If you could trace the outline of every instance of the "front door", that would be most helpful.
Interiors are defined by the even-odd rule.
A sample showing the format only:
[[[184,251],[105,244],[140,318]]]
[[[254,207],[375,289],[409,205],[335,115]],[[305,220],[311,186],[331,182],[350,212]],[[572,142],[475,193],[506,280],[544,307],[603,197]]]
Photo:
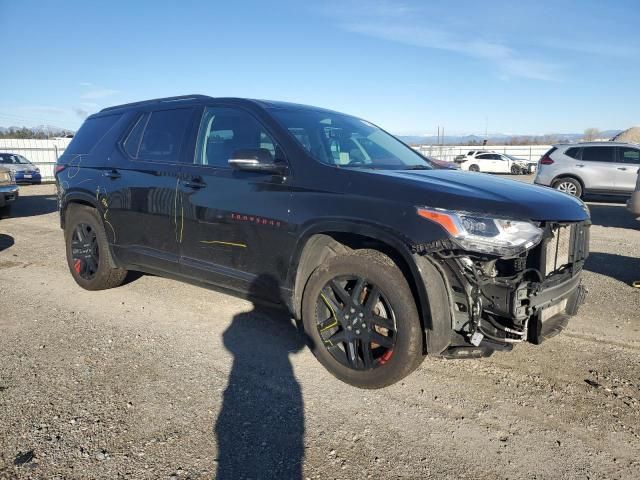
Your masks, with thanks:
[[[182,166],[181,203],[184,209],[184,224],[179,236],[183,273],[194,278],[205,278],[211,282],[246,291],[260,273],[269,272],[279,281],[284,280],[288,266],[276,263],[275,250],[289,247],[291,239],[286,228],[291,195],[287,177],[268,173],[240,171],[230,167],[228,161],[235,150],[264,148],[276,159],[283,160],[284,156],[273,137],[262,124],[247,111],[234,107],[207,107],[202,117],[197,140],[194,164]]]
[[[638,177],[638,171],[640,168],[640,149],[632,147],[618,147],[618,159],[616,167],[617,170],[616,185],[617,190],[630,193],[634,191]]]

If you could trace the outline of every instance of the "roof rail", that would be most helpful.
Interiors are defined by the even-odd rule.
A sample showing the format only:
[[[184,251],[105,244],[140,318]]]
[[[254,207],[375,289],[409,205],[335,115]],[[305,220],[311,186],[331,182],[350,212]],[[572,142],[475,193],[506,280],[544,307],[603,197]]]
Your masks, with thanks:
[[[211,97],[206,95],[196,94],[191,94],[193,95],[188,95],[169,97],[160,98],[118,105],[104,108],[99,112],[104,112],[124,108],[128,108],[136,106],[148,105],[158,103],[192,100],[200,99],[201,100],[210,99]]]

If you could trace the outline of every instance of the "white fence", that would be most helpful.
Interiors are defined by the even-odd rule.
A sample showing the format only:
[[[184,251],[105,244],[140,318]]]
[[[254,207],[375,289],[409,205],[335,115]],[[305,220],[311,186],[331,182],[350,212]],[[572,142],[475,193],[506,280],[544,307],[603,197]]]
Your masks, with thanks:
[[[553,146],[549,145],[521,145],[517,146],[509,145],[473,146],[453,146],[431,145],[420,145],[412,147],[424,155],[447,161],[453,161],[457,155],[463,155],[472,150],[483,150],[501,153],[530,160],[536,161]]]
[[[55,138],[53,139],[0,139],[0,152],[14,153],[19,154],[25,157],[40,168],[43,181],[52,181],[54,178],[54,167],[57,160],[67,147],[71,140],[70,138]]]

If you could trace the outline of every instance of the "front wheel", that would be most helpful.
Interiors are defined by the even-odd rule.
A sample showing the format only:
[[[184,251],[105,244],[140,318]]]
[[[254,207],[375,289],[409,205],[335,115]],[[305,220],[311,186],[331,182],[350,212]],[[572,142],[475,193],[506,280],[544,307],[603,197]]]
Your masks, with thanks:
[[[520,167],[516,165],[512,165],[511,168],[511,174],[515,175],[519,175],[519,174],[523,173]]]
[[[334,257],[315,270],[308,282],[304,292],[302,310],[304,327],[310,340],[313,353],[328,371],[340,380],[360,388],[380,388],[393,384],[406,376],[419,366],[423,359],[421,327],[416,306],[409,285],[399,268],[383,255],[360,255],[356,253]]]

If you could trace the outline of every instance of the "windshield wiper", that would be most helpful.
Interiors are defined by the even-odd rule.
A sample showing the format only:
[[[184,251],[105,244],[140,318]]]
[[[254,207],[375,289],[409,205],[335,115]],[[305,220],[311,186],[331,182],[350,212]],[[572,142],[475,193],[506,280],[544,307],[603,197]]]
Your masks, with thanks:
[[[433,168],[428,166],[419,164],[417,165],[408,166],[405,170],[430,170]]]

